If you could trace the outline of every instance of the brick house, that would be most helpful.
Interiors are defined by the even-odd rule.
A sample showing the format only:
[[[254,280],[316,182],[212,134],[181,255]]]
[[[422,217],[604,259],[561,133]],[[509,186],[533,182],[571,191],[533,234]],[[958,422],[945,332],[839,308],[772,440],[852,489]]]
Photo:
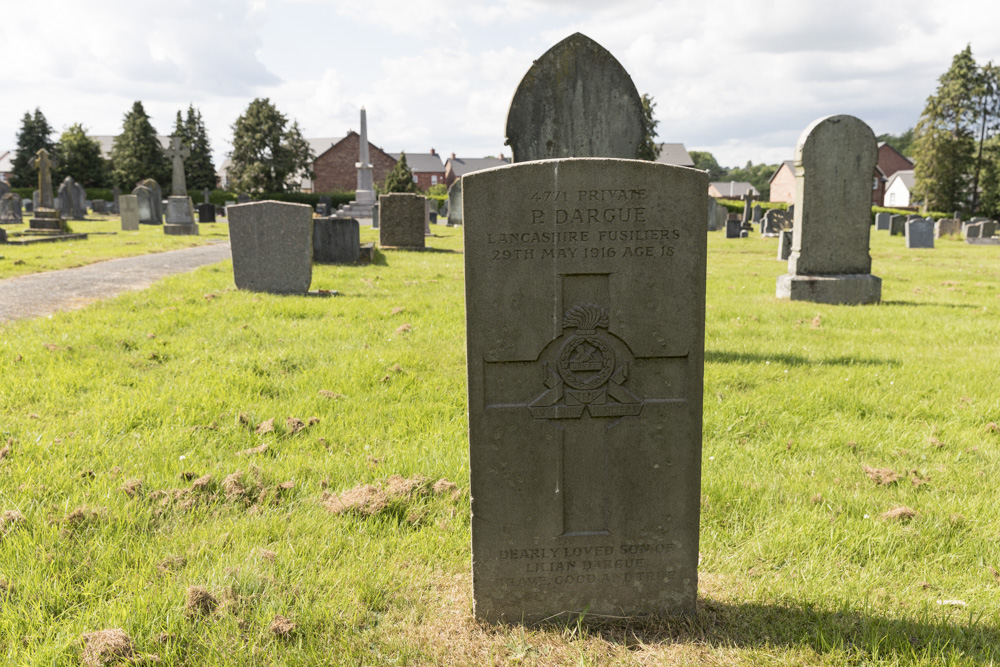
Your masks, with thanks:
[[[716,198],[739,199],[749,194],[758,197],[759,193],[750,182],[742,182],[730,181],[728,182],[710,182],[708,192],[709,195]]]
[[[314,177],[309,185],[312,192],[353,191],[357,186],[357,164],[360,151],[360,135],[352,130],[342,139],[336,140],[320,154],[315,147],[314,149],[317,154],[313,164]],[[382,183],[395,165],[397,160],[369,141],[369,158],[373,167],[373,178],[375,183]],[[311,145],[318,140],[309,140]],[[305,182],[302,189],[306,189]]]
[[[430,153],[406,153],[407,164],[414,176],[414,180],[422,191],[427,191],[432,186],[445,182],[445,168],[434,148],[430,148]],[[401,153],[391,153],[390,156],[398,163]],[[384,182],[384,178],[380,181],[376,178],[376,183]]]
[[[915,164],[886,142],[879,142],[878,149],[877,170],[881,178],[881,182],[878,188],[878,197],[873,192],[873,203],[880,206],[885,206],[885,196],[890,179],[899,171],[912,171]]]
[[[795,178],[794,163],[791,159],[783,162],[772,176],[769,182],[770,186],[770,192],[769,201],[774,202],[785,202],[790,204],[794,203],[795,195]]]
[[[453,182],[459,178],[469,173],[486,169],[510,164],[510,158],[505,158],[502,152],[498,158],[493,157],[477,158],[457,158],[453,152],[445,164],[445,183],[450,187]]]

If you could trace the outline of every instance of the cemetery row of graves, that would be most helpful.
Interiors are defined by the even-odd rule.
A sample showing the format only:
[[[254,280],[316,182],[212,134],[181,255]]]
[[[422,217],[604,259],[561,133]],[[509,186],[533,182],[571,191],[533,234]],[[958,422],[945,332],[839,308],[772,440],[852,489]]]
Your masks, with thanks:
[[[870,664],[988,664],[1000,658],[1000,521],[996,517],[1000,398],[997,393],[1000,279],[994,222],[872,218],[870,189],[877,144],[869,126],[849,115],[824,116],[805,128],[796,148],[798,197],[791,215],[746,207],[734,220],[708,198],[705,172],[631,159],[642,139],[641,101],[627,74],[608,51],[576,34],[539,58],[514,94],[506,130],[515,164],[465,175],[441,220],[417,194],[374,195],[363,152],[352,216],[317,216],[312,207],[280,202],[235,203],[225,209],[232,259],[84,309],[1,325],[0,574],[0,650],[10,662],[162,661],[171,664]],[[558,91],[588,90],[581,102]]]

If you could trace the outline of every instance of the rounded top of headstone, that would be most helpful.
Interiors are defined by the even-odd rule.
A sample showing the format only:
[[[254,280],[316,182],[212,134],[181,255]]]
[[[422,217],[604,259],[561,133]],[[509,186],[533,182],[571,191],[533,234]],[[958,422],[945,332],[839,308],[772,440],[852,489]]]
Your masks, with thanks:
[[[837,148],[841,150],[862,150],[872,153],[877,161],[877,142],[873,131],[865,122],[851,115],[842,114],[822,117],[814,121],[804,129],[798,140],[795,152],[795,163],[802,163],[804,155],[808,154],[812,148],[820,153]]]
[[[575,33],[556,44],[535,61],[521,81],[513,97],[506,121],[506,142],[512,149],[514,162],[567,157],[602,157],[634,159],[644,138],[644,124],[641,98],[630,76],[613,55],[592,39],[580,33]]]

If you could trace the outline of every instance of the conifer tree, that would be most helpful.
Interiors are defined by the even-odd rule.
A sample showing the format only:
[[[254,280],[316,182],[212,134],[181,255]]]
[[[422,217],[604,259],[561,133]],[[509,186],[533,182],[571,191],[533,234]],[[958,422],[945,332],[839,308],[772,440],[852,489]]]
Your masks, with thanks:
[[[37,171],[29,166],[29,162],[41,148],[45,148],[52,156],[56,154],[56,146],[50,138],[53,130],[40,110],[36,108],[33,114],[26,111],[23,117],[20,130],[17,134],[17,143],[16,154],[12,162],[12,172],[11,185],[15,187],[37,187],[38,180]]]
[[[170,171],[168,162],[165,157],[162,145],[140,101],[136,101],[130,111],[125,114],[122,132],[117,138],[112,149],[112,181],[124,190],[131,191],[140,180],[152,178],[162,185],[170,181]]]
[[[314,156],[296,121],[287,127],[288,119],[266,98],[257,98],[251,102],[245,113],[238,117],[233,126],[233,148],[229,173],[232,187],[237,190],[260,192],[284,192],[290,190],[297,190],[300,186],[299,175],[313,176],[310,169]]]
[[[102,154],[100,143],[87,135],[83,126],[78,123],[70,126],[61,136],[57,146],[60,163],[55,176],[59,181],[66,176],[70,176],[78,183],[86,187],[106,187],[109,179],[109,172],[108,165]]]
[[[661,151],[661,146],[654,141],[657,134],[656,127],[660,121],[654,119],[653,115],[656,104],[651,96],[644,93],[642,97],[643,117],[644,139],[637,152],[637,159],[654,161],[658,158]]]
[[[181,137],[182,143],[190,148],[190,155],[185,161],[185,177],[187,189],[191,191],[199,191],[205,188],[215,189],[216,185],[216,174],[206,127],[199,110],[190,105],[184,118],[179,110],[177,113],[173,135]]]
[[[415,193],[419,191],[418,185],[414,180],[412,172],[407,163],[405,152],[400,154],[400,159],[394,166],[387,176],[381,192],[385,193]]]

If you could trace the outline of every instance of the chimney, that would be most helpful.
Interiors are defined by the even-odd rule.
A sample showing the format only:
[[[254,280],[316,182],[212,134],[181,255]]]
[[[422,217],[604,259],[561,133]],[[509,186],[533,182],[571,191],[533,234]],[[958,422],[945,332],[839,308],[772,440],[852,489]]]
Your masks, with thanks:
[[[451,159],[456,159],[456,155],[453,151],[451,154]]]
[[[502,161],[506,160],[502,152],[500,153],[499,154],[499,159]]]
[[[430,148],[430,155],[436,155],[436,152],[434,148]]]

